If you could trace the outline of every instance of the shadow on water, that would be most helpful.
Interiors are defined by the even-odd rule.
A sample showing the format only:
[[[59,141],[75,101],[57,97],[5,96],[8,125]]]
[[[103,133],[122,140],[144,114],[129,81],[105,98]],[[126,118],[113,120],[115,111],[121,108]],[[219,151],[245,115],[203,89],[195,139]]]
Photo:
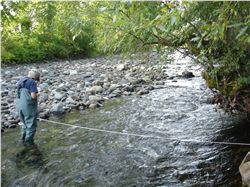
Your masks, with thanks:
[[[18,169],[21,169],[25,167],[36,168],[38,168],[44,165],[44,162],[42,152],[41,152],[36,144],[29,146],[24,146],[24,148],[16,154],[16,158],[15,159],[16,165]]]
[[[216,141],[227,140],[231,142],[241,142],[250,143],[249,141],[250,127],[250,121],[244,120],[242,120],[237,123],[235,123],[227,128],[223,129],[221,129],[219,134],[216,138]]]

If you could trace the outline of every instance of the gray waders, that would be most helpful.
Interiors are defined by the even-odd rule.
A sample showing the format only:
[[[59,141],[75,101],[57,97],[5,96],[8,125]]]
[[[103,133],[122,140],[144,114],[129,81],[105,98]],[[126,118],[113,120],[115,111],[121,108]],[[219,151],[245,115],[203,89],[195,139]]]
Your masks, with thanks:
[[[32,145],[34,140],[34,136],[36,131],[37,123],[38,110],[37,99],[33,99],[28,89],[24,88],[20,88],[18,89],[17,98],[17,103],[16,101],[17,107],[17,111],[21,121],[23,124],[21,130],[22,139],[24,144]]]

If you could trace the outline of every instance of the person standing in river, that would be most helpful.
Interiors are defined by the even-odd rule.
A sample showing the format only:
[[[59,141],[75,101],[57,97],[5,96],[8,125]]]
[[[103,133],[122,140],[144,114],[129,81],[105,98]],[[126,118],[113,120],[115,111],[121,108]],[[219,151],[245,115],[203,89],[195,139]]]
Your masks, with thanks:
[[[38,71],[34,70],[30,70],[27,77],[22,77],[17,83],[17,95],[16,106],[19,117],[22,123],[21,133],[21,137],[23,142],[25,146],[28,145],[34,145],[34,138],[36,130],[37,125],[38,109],[38,104],[37,100],[38,96],[37,82],[40,81],[40,74]]]

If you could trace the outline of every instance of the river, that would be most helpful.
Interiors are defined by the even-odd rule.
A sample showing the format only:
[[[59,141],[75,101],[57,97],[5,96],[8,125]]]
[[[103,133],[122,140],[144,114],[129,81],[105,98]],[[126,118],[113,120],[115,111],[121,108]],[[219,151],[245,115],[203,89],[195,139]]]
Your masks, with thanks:
[[[50,120],[72,125],[141,135],[146,135],[150,137],[144,137],[129,135],[122,135],[88,130],[80,128],[61,125],[48,122],[39,122],[35,141],[37,146],[30,148],[24,148],[19,141],[19,129],[11,129],[2,134],[1,138],[2,160],[2,186],[24,187],[31,186],[51,187],[60,186],[109,187],[128,186],[165,186],[169,187],[198,186],[222,186],[229,187],[241,186],[241,179],[238,168],[242,160],[249,149],[247,146],[237,146],[206,143],[211,141],[236,142],[249,142],[250,127],[248,121],[241,121],[226,114],[214,106],[205,102],[207,97],[210,93],[200,75],[200,68],[192,66],[196,76],[192,79],[168,80],[163,88],[153,90],[149,94],[141,96],[131,96],[112,99],[105,103],[103,107],[70,113],[58,118],[50,118]],[[176,68],[181,71],[184,64],[177,62],[167,69]],[[181,140],[195,140],[195,142],[185,142]]]

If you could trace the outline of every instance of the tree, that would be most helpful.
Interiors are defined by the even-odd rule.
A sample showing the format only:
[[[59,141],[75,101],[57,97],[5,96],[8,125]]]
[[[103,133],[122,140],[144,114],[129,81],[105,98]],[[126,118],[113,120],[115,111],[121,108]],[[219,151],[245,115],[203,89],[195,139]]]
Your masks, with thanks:
[[[18,2],[12,1],[4,1],[2,4],[2,9],[1,13],[3,30],[2,33],[2,46],[1,44],[2,59],[2,63],[29,62],[39,61],[50,58],[66,58],[77,55],[90,55],[94,49],[91,43],[94,36],[92,30],[92,26],[85,14],[86,7],[84,2],[77,1],[73,2],[34,2],[22,1]]]
[[[250,55],[250,29],[250,3],[246,2],[181,2],[133,2],[99,2],[95,4],[95,11],[99,10],[96,18],[98,27],[96,31],[98,46],[105,52],[122,52],[134,50],[139,50],[154,46],[158,48],[165,47],[173,48],[177,50],[181,48],[187,49],[189,53],[196,56],[198,61],[205,67],[204,77],[207,81],[210,88],[215,88],[227,98],[218,101],[220,102],[225,101],[225,107],[229,110],[237,109],[250,113],[250,95],[250,63],[249,59]]]

